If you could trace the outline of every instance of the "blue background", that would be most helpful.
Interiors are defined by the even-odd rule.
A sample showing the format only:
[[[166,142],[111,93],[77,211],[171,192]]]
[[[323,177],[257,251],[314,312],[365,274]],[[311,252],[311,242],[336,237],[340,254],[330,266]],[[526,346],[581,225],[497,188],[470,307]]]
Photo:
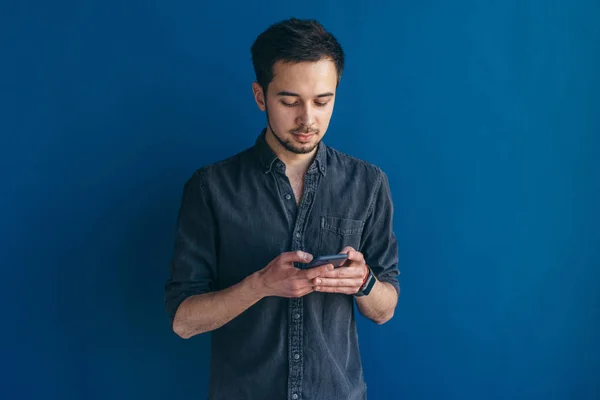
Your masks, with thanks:
[[[327,144],[381,166],[388,174],[396,207],[395,230],[399,240],[403,291],[394,320],[379,327],[360,317],[359,332],[370,399],[600,399],[600,103],[600,4],[596,1],[437,1],[373,3],[362,1],[247,2],[63,0],[4,2],[0,7],[0,207],[2,324],[0,342],[0,397],[4,399],[203,399],[207,391],[209,336],[183,341],[171,333],[163,306],[163,290],[183,184],[195,169],[251,146],[265,121],[251,97],[253,75],[249,49],[255,37],[271,23],[292,16],[317,18],[339,38],[348,56]]]

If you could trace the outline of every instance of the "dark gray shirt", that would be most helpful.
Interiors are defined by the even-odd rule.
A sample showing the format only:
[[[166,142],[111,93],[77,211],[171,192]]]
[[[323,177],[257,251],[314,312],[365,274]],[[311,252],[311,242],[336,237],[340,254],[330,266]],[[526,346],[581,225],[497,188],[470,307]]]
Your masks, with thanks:
[[[398,290],[398,247],[392,228],[393,207],[387,177],[379,168],[320,144],[315,158],[305,175],[304,192],[298,207],[283,164],[266,143],[263,131],[254,146],[228,159],[197,170],[185,185],[177,226],[175,244],[165,296],[166,309],[172,321],[178,307],[187,296],[221,290],[235,284],[264,267],[282,252],[302,250],[317,256],[338,253],[347,245],[363,253],[367,263],[380,281],[391,283]],[[358,345],[353,296],[313,292],[301,298],[291,299],[276,297],[266,297],[222,327],[212,332],[209,389],[209,400],[344,399],[366,399],[366,391]]]

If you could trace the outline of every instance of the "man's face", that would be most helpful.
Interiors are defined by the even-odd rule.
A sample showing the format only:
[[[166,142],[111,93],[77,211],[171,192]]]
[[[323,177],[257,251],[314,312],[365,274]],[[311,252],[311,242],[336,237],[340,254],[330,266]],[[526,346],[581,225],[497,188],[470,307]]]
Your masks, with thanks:
[[[272,134],[286,150],[296,154],[304,154],[312,152],[317,146],[326,132],[332,115],[337,84],[337,71],[334,63],[326,58],[316,62],[289,63],[277,62],[273,68],[274,76],[269,86],[265,104],[261,86],[255,83],[253,87],[257,103],[262,110],[267,112],[268,128],[267,135]]]

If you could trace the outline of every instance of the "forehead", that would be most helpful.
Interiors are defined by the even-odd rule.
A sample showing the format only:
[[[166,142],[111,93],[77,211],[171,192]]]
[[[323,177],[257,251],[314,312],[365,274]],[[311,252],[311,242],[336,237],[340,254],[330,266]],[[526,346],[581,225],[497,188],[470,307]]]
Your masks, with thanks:
[[[287,91],[300,94],[302,96],[311,97],[323,93],[330,92],[334,93],[337,85],[337,70],[335,65],[330,59],[323,59],[316,62],[287,63],[280,61],[276,62],[273,67],[274,77],[269,87],[269,91]]]

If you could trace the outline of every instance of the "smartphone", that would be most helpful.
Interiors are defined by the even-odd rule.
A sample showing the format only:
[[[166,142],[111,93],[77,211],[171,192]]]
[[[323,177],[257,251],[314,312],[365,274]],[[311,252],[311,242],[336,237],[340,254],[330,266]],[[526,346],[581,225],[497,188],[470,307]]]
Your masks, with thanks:
[[[335,268],[339,267],[347,260],[348,256],[347,254],[337,254],[333,255],[329,255],[319,256],[313,259],[312,263],[307,264],[304,269],[308,269],[316,267],[327,264],[332,264]]]

